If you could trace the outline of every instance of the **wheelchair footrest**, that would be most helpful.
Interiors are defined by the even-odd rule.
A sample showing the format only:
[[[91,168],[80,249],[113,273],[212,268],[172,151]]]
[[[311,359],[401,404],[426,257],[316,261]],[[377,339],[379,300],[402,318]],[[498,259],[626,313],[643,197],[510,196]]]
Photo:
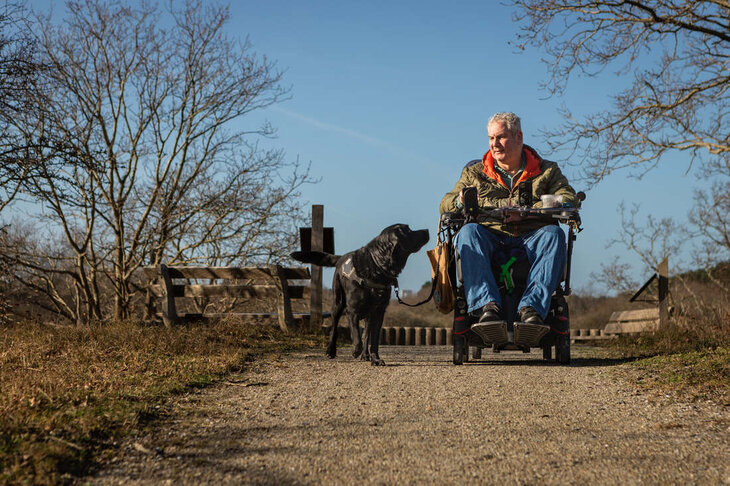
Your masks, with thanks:
[[[514,343],[520,345],[532,347],[537,347],[542,339],[550,330],[549,326],[519,322],[514,322]]]
[[[502,344],[508,342],[507,327],[507,323],[504,321],[490,321],[488,322],[478,322],[472,325],[471,330],[479,336],[485,344]]]

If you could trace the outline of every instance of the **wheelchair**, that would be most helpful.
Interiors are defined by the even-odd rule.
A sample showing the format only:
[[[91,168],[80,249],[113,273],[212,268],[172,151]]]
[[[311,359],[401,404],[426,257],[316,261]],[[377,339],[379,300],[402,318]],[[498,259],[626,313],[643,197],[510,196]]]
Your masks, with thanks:
[[[453,364],[460,365],[473,359],[482,359],[482,350],[490,348],[495,354],[505,350],[513,350],[528,353],[534,348],[542,348],[544,360],[554,360],[560,364],[566,365],[570,363],[570,320],[568,304],[565,297],[571,294],[570,283],[571,261],[573,246],[577,234],[582,230],[578,208],[529,208],[525,207],[503,208],[478,208],[475,196],[472,203],[466,199],[461,213],[444,213],[439,220],[439,240],[447,242],[450,253],[448,272],[454,296],[453,325]],[[502,309],[507,326],[508,343],[487,343],[470,328],[479,318],[468,313],[461,271],[461,263],[454,245],[454,239],[459,230],[467,223],[488,221],[505,223],[527,219],[567,225],[567,260],[562,280],[551,297],[551,304],[545,322],[550,330],[532,346],[514,343],[513,339],[519,303],[525,288],[530,263],[526,256],[517,254],[510,247],[494,253],[492,260],[492,269],[498,283],[502,302]],[[578,192],[579,201],[585,200],[585,193]]]

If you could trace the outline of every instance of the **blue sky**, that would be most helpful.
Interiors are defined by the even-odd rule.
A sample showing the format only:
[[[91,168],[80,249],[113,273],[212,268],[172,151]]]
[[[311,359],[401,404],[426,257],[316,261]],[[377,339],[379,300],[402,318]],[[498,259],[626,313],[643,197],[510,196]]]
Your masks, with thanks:
[[[269,120],[278,130],[277,138],[263,143],[285,150],[289,159],[311,164],[311,174],[322,182],[303,188],[304,203],[325,205],[325,225],[334,227],[336,251],[341,254],[364,245],[388,225],[399,222],[431,230],[430,248],[435,245],[439,201],[453,187],[465,162],[482,156],[488,147],[485,123],[494,112],[513,111],[522,117],[524,137],[544,158],[552,158],[538,130],[560,123],[558,108],[563,104],[577,115],[609,107],[611,93],[630,80],[608,71],[597,78],[573,78],[564,96],[551,98],[538,87],[548,74],[537,49],[520,51],[508,43],[516,39],[517,27],[512,21],[512,10],[498,1],[355,1],[231,1],[230,35],[249,38],[256,52],[275,62],[284,73],[283,84],[291,87],[291,98],[240,122],[247,127]],[[604,247],[621,230],[617,203],[640,203],[643,214],[684,218],[691,205],[693,177],[686,175],[687,156],[679,153],[664,158],[661,167],[640,181],[627,172],[613,175],[589,192],[582,213],[585,228],[576,242],[572,277],[575,289],[588,288],[592,274],[625,250]],[[412,256],[399,280],[402,289],[417,289],[431,277],[425,252]],[[644,280],[649,274],[630,254],[627,260],[636,264],[636,280]],[[36,0],[30,4],[42,10],[50,1]],[[56,15],[63,11],[62,2],[54,2]],[[575,169],[562,165],[569,178]],[[584,184],[574,183],[576,190],[586,189]],[[331,280],[331,271],[325,272],[325,282]]]
[[[231,4],[233,33],[248,35],[256,50],[275,61],[285,71],[284,82],[292,87],[291,99],[267,110],[265,115],[279,131],[274,144],[285,149],[289,157],[312,163],[312,174],[322,182],[304,189],[304,201],[325,205],[325,225],[335,227],[336,252],[343,253],[363,245],[389,224],[400,222],[431,230],[430,246],[434,246],[440,198],[454,186],[463,165],[487,151],[486,121],[494,112],[513,111],[522,117],[525,140],[546,158],[552,157],[538,130],[560,122],[557,110],[563,104],[576,113],[587,113],[609,106],[611,93],[629,80],[608,71],[598,78],[573,78],[564,97],[550,98],[538,87],[548,74],[538,50],[519,51],[508,43],[517,36],[511,9],[498,2],[442,2],[242,1]],[[610,177],[589,192],[582,213],[585,229],[576,242],[572,279],[576,288],[587,288],[602,263],[609,263],[614,255],[626,252],[620,248],[604,248],[620,229],[617,203],[641,203],[642,213],[683,218],[691,205],[692,179],[685,174],[687,157],[679,153],[663,159],[663,167],[638,180],[626,171]],[[417,288],[431,277],[425,254],[413,255],[400,278],[401,288]],[[635,263],[637,281],[649,275],[630,255],[626,260]],[[563,167],[569,177],[574,169]],[[586,187],[575,183],[577,191]]]

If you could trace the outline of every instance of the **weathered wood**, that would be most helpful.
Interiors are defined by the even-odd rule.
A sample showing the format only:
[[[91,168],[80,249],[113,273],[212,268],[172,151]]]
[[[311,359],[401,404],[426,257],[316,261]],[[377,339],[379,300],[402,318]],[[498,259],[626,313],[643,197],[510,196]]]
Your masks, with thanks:
[[[639,320],[628,322],[610,323],[605,326],[604,331],[606,333],[620,334],[627,333],[636,333],[656,331],[658,328],[658,319],[653,320]]]
[[[164,264],[159,265],[159,271],[165,291],[165,296],[163,302],[163,322],[166,327],[176,323],[178,319],[175,303],[172,283],[170,275],[169,268]]]
[[[309,269],[302,267],[285,267],[278,265],[267,267],[173,267],[165,265],[157,267],[146,267],[142,269],[144,276],[151,280],[147,288],[151,306],[146,312],[149,318],[156,314],[153,296],[161,300],[161,316],[165,325],[224,316],[244,316],[235,312],[221,313],[190,313],[179,316],[174,298],[205,298],[214,297],[250,299],[277,299],[277,312],[248,313],[249,316],[278,317],[277,323],[286,333],[293,328],[297,319],[303,324],[309,322],[310,313],[292,313],[291,299],[306,299],[310,298]],[[329,317],[329,313],[320,314],[320,318]]]
[[[285,275],[284,268],[279,265],[272,265],[271,268],[272,275],[275,276],[275,282],[278,288],[279,296],[278,295],[277,305],[279,317],[279,325],[283,332],[288,332],[292,329],[294,325],[292,313],[291,304],[288,288],[288,283]]]
[[[656,308],[649,308],[647,309],[642,309],[626,311],[621,311],[613,312],[609,318],[609,322],[626,322],[659,319],[659,310]]]
[[[604,329],[604,333],[620,334],[629,333],[650,332],[658,329],[659,321],[659,308],[651,308],[649,309],[644,309],[629,311],[614,312],[611,316],[608,323]]]
[[[320,327],[322,323],[321,317],[323,304],[322,287],[322,266],[311,265],[310,296],[310,308],[312,315],[310,321],[310,325],[315,329]],[[323,205],[312,205],[312,234],[311,247],[313,251],[323,251],[324,247],[324,210]]]
[[[172,284],[172,293],[174,297],[181,298],[222,297],[251,299],[258,298],[274,298],[278,296],[278,288],[272,281],[272,285],[244,285],[222,284],[209,285],[199,284],[180,285]],[[299,299],[307,297],[309,292],[309,287],[298,285],[288,285],[289,297]],[[161,297],[165,295],[165,287],[159,284],[151,284],[148,288],[151,293],[157,297]]]
[[[269,280],[273,277],[271,267],[202,267],[181,266],[177,267],[168,267],[170,279],[202,279],[225,280],[261,280],[265,281]],[[283,277],[289,280],[310,280],[310,275],[309,270],[305,267],[297,267],[283,268]],[[157,267],[143,267],[142,271],[147,278],[151,279],[155,278],[159,275]]]
[[[659,320],[658,325],[660,329],[665,329],[668,324],[668,296],[669,292],[668,287],[668,258],[666,258],[657,266],[658,283],[658,302]]]
[[[604,330],[600,329],[570,329],[569,333],[570,338],[573,342],[580,341],[592,341],[610,339],[615,338],[615,336],[608,333]]]

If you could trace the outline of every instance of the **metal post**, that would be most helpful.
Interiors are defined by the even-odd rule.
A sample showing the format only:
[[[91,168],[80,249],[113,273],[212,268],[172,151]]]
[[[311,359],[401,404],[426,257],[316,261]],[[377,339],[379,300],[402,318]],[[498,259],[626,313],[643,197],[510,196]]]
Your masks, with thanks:
[[[322,267],[312,264],[311,269],[310,294],[310,312],[311,316],[310,323],[311,328],[316,330],[320,328],[322,324],[322,313],[323,309],[322,296]],[[312,205],[312,216],[311,251],[323,251],[324,248],[323,205]]]

